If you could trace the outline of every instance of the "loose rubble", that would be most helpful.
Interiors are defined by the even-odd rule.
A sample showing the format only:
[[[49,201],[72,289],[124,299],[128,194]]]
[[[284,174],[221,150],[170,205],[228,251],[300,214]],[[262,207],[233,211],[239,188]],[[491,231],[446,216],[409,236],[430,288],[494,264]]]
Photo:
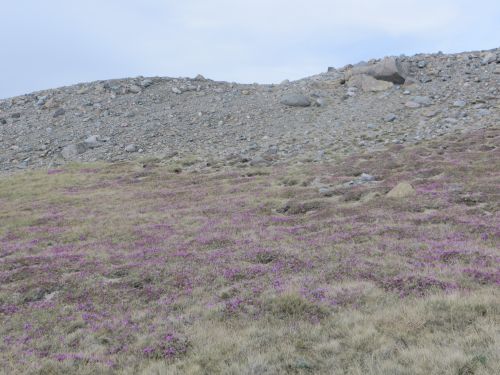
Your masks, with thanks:
[[[453,133],[489,127],[498,123],[500,116],[500,49],[446,55],[442,53],[392,57],[350,65],[296,81],[265,85],[217,82],[199,75],[194,78],[142,77],[86,83],[37,92],[0,101],[0,170],[6,172],[29,168],[52,167],[71,161],[115,161],[152,157],[168,162],[181,162],[185,169],[221,168],[226,165],[255,166],[270,165],[291,160],[301,163],[325,163],[334,161],[337,156],[365,150],[381,150],[395,144],[411,144]]]

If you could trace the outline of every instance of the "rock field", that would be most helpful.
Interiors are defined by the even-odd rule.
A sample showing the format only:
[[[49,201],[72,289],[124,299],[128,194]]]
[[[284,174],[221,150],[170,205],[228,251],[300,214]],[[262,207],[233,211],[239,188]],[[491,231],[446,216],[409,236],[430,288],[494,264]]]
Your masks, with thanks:
[[[393,57],[350,65],[296,81],[265,85],[215,82],[200,75],[194,78],[134,78],[94,82],[37,92],[0,101],[0,171],[8,172],[29,168],[52,167],[72,161],[117,161],[140,158],[155,158],[162,161],[190,160],[185,165],[191,169],[232,165],[268,165],[290,160],[317,162],[333,160],[337,156],[363,150],[383,149],[392,144],[416,143],[448,134],[490,127],[498,123],[500,116],[500,49],[487,51],[469,52],[450,55],[440,53]]]

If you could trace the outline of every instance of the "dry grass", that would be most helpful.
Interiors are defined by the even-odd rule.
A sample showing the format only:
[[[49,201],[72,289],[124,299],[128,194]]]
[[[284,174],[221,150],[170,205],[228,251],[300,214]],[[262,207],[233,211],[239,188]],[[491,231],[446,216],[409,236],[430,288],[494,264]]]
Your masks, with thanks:
[[[473,375],[500,373],[500,305],[499,200],[500,164],[498,149],[484,146],[500,144],[499,130],[491,129],[410,148],[352,156],[334,165],[287,165],[274,168],[240,169],[193,174],[154,163],[70,166],[60,170],[28,172],[0,180],[0,360],[4,374],[435,374]],[[384,194],[400,181],[411,181],[418,193],[409,199],[387,199]],[[376,182],[348,187],[363,171],[376,175]],[[318,180],[331,186],[332,197],[322,197],[311,183]]]

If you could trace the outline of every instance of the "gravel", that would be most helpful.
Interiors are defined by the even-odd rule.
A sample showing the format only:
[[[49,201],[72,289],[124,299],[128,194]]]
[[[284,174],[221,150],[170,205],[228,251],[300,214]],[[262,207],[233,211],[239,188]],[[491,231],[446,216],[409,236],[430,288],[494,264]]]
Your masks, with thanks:
[[[269,165],[291,160],[299,162],[325,163],[334,161],[338,155],[346,155],[362,150],[382,150],[394,143],[409,144],[451,133],[495,126],[500,121],[500,75],[495,60],[499,54],[498,50],[446,54],[421,54],[410,57],[398,57],[397,64],[391,64],[394,59],[372,60],[358,66],[363,73],[373,73],[369,83],[377,86],[375,92],[349,87],[345,82],[353,76],[351,65],[295,81],[287,81],[280,84],[241,84],[214,81],[201,76],[193,78],[142,77],[85,83],[0,100],[0,171],[14,171],[21,167],[36,168],[65,164],[68,160],[89,161],[117,161],[149,156],[166,161],[194,160],[185,169],[204,169],[208,163],[219,168],[231,162],[243,165]],[[399,74],[391,75],[390,69],[399,69],[404,66],[404,84]],[[390,80],[395,84],[379,85],[376,77]],[[238,157],[229,160],[230,154]],[[451,118],[457,121],[443,121]]]

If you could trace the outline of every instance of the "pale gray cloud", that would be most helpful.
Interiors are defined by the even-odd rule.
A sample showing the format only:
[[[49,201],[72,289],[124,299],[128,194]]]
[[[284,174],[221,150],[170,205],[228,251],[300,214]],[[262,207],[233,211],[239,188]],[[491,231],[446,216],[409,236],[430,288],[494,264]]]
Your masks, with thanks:
[[[201,73],[213,79],[246,82],[278,82],[286,78],[294,79],[324,71],[327,66],[338,66],[364,59],[392,54],[426,52],[456,52],[464,50],[493,48],[500,46],[500,3],[496,0],[461,1],[441,0],[350,0],[257,0],[249,1],[227,0],[141,0],[44,0],[0,0],[1,11],[0,32],[2,39],[0,61],[0,97],[4,97],[84,81],[141,75],[192,76]]]

